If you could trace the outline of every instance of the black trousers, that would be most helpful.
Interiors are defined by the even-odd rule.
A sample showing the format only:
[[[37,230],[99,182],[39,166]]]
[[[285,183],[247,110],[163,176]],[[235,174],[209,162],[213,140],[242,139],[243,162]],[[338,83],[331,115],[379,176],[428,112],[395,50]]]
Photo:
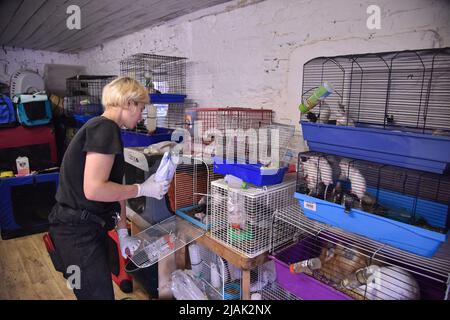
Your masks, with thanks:
[[[114,300],[114,295],[109,258],[109,251],[107,230],[98,223],[88,220],[81,220],[78,222],[67,222],[60,218],[64,216],[64,208],[56,204],[52,211],[49,218],[50,224],[49,232],[55,246],[56,251],[60,258],[64,272],[63,274],[70,284],[75,285],[73,291],[78,300]],[[79,280],[77,283],[77,277],[79,273]]]

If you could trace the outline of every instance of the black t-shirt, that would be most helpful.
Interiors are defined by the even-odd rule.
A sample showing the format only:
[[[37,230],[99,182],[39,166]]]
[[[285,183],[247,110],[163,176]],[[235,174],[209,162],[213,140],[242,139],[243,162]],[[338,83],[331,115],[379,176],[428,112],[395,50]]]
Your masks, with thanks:
[[[124,172],[124,167],[123,144],[121,138],[121,132],[119,126],[113,121],[107,118],[100,116],[89,120],[75,135],[69,145],[65,153],[60,170],[59,185],[56,195],[56,201],[62,205],[75,209],[85,209],[91,212],[100,214],[108,211],[115,210],[119,208],[118,202],[102,202],[89,200],[84,196],[83,186],[84,172],[87,152],[94,152],[104,154],[113,154],[115,157],[109,179],[110,181],[122,184]]]

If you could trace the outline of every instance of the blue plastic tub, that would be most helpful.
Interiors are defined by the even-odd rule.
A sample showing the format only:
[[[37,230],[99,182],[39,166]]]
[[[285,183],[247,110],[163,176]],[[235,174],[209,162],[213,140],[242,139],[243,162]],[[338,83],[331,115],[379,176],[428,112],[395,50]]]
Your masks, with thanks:
[[[153,103],[184,103],[185,99],[187,96],[186,95],[176,94],[160,94],[156,93],[158,94],[150,94],[150,102]]]
[[[281,183],[288,168],[284,167],[277,169],[273,171],[267,171],[268,174],[262,174],[261,164],[248,164],[230,163],[226,163],[225,159],[220,162],[224,163],[219,163],[217,158],[215,158],[214,161],[213,171],[216,173],[225,175],[230,174],[239,178],[248,183],[259,187],[273,185]]]
[[[303,136],[308,143],[310,150],[342,156],[392,165],[441,174],[449,170],[450,156],[450,137],[436,136],[425,134],[387,130],[373,128],[340,126],[324,124],[320,124],[301,121]]]
[[[211,224],[206,224],[192,217],[186,213],[188,211],[198,206],[193,205],[195,206],[184,207],[186,208],[181,208],[176,210],[176,214],[186,220],[201,228],[205,230],[210,230]]]
[[[361,235],[382,243],[419,255],[429,257],[433,256],[439,248],[442,243],[447,241],[448,235],[390,219],[356,209],[353,209],[346,213],[343,206],[296,192],[294,197],[298,199],[306,217],[327,224]],[[448,215],[448,206],[443,206],[437,210]],[[401,196],[397,196],[398,205],[402,206],[401,201],[407,202],[409,199],[402,199]],[[381,203],[384,201],[380,198]]]
[[[74,120],[75,118],[77,128],[81,128],[86,122],[95,117],[97,117],[94,115],[74,115]]]
[[[122,130],[122,140],[125,147],[145,147],[149,145],[164,141],[170,141],[171,139],[172,130],[165,128],[157,128],[155,132],[152,134],[137,133],[137,132]]]

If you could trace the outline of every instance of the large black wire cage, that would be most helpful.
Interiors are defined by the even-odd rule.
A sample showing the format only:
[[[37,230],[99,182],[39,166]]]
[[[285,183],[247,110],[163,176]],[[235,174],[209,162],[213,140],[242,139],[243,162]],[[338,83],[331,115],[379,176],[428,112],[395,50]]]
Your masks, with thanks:
[[[187,58],[158,55],[153,54],[139,53],[120,61],[120,75],[132,77],[138,81],[148,89],[150,93],[179,94],[186,95],[186,64]]]
[[[398,130],[437,135],[450,135],[450,48],[366,54],[316,58],[309,61],[304,65],[302,99],[307,99],[318,87],[327,82],[334,88],[333,93],[307,114],[302,115],[302,120],[331,124],[364,126]]]
[[[97,115],[103,113],[103,108],[101,100],[102,98],[102,93],[104,86],[114,80],[117,76],[105,75],[78,75],[73,77],[66,79],[66,95],[64,105],[65,114],[69,116],[76,115]]]

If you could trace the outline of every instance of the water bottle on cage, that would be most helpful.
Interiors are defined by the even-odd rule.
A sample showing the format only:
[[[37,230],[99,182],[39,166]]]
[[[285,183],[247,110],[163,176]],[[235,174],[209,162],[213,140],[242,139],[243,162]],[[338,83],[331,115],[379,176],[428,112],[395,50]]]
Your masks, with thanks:
[[[348,277],[342,280],[341,285],[343,287],[347,289],[353,289],[361,286],[362,285],[367,285],[371,280],[371,279],[375,272],[379,271],[379,267],[375,265],[372,265],[367,267],[361,268],[359,269]]]
[[[310,259],[304,260],[296,263],[290,264],[290,272],[293,273],[310,273],[313,271],[321,268],[321,262],[319,258],[312,258]]]

